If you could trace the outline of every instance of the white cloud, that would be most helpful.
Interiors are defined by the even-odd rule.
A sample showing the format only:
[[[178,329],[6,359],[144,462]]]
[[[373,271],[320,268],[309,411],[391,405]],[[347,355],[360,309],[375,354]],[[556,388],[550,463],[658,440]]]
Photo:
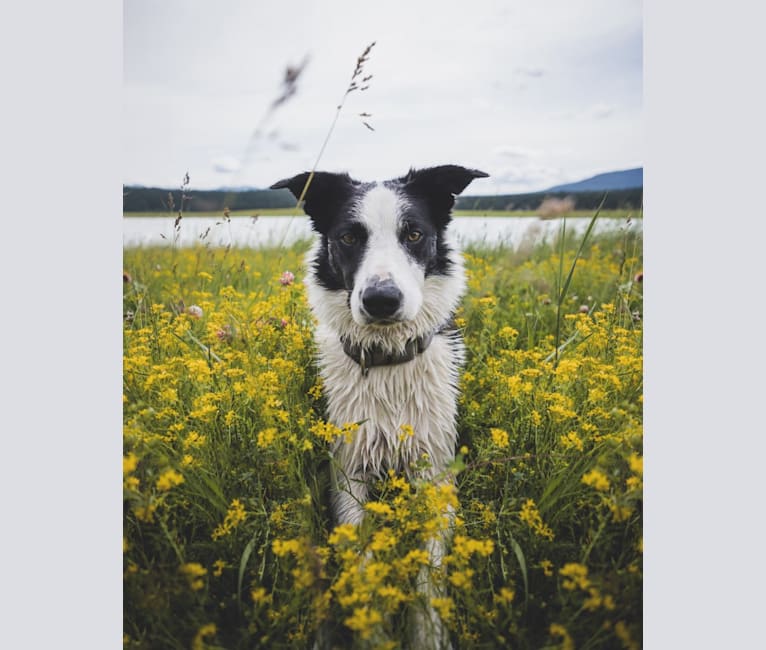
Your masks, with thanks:
[[[641,159],[641,3],[634,0],[589,0],[578,3],[557,0],[541,3],[476,0],[468,11],[464,5],[427,0],[364,5],[347,0],[321,4],[298,0],[275,3],[229,2],[225,6],[196,2],[132,0],[124,4],[124,182],[151,185],[176,184],[187,168],[197,189],[218,186],[225,172],[236,176],[232,183],[262,185],[313,165],[362,49],[376,40],[364,72],[373,75],[368,92],[350,94],[319,167],[346,170],[361,178],[387,178],[402,173],[411,165],[451,162],[484,168],[493,176],[481,185],[506,192],[521,191],[561,174],[573,180],[593,169],[623,169]],[[298,83],[298,93],[276,112],[264,130],[278,129],[277,139],[260,138],[250,155],[245,155],[254,130],[279,91],[286,66],[299,63],[308,54],[311,58]],[[360,112],[372,113],[373,133],[363,126]],[[509,163],[530,165],[522,169],[506,170]]]

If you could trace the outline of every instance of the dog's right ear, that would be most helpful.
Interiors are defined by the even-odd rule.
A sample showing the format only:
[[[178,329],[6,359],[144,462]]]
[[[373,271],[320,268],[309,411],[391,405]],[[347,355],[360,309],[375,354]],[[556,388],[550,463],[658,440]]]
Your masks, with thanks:
[[[281,180],[271,186],[270,189],[288,189],[296,199],[300,199],[303,194],[306,183],[310,181],[303,197],[303,209],[310,218],[316,231],[325,235],[331,224],[333,218],[352,195],[354,187],[359,184],[346,173],[342,174],[327,172],[305,172],[290,178]]]

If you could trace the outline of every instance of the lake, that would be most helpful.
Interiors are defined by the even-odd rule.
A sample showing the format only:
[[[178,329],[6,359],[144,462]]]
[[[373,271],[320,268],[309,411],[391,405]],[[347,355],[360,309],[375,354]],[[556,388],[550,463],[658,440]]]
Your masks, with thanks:
[[[233,217],[228,221],[220,217],[184,217],[180,222],[178,232],[174,232],[174,217],[123,217],[123,247],[175,245],[185,247],[200,244],[213,246],[256,247],[288,245],[300,240],[312,237],[309,219],[304,216]],[[515,249],[524,242],[533,243],[556,235],[561,229],[561,219],[541,219],[537,217],[455,217],[448,228],[462,245],[473,244],[506,245]],[[596,221],[595,232],[623,231],[627,228],[641,232],[643,225],[643,219],[634,219],[628,224],[623,218],[604,218]],[[567,232],[584,233],[590,218],[568,218],[566,222]]]

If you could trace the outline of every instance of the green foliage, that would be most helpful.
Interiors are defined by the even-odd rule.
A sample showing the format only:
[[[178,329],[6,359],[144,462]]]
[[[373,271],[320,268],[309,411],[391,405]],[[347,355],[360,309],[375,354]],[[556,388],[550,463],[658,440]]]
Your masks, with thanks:
[[[424,604],[414,587],[424,566],[423,542],[445,531],[449,507],[455,507],[454,538],[442,567],[429,570],[444,592],[435,602],[458,648],[640,648],[642,628],[642,350],[641,237],[627,230],[620,234],[595,235],[583,245],[560,312],[563,346],[557,366],[553,360],[561,270],[571,269],[581,242],[575,237],[526,245],[521,249],[487,248],[466,250],[469,290],[457,317],[466,339],[468,358],[461,385],[456,490],[412,483],[393,473],[375,485],[367,519],[360,528],[332,527],[327,506],[329,442],[337,436],[354,436],[354,427],[340,430],[324,422],[321,388],[313,362],[312,321],[301,282],[305,243],[286,250],[134,249],[124,251],[124,646],[134,648],[310,648],[316,635],[333,633],[345,648],[401,648],[408,610]]]

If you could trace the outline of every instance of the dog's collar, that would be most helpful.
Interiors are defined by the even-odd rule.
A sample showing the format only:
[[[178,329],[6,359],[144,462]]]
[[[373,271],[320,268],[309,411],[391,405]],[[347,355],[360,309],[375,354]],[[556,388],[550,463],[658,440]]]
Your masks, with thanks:
[[[430,345],[435,335],[439,334],[455,326],[452,319],[445,325],[426,334],[408,340],[405,345],[403,351],[388,352],[378,345],[364,347],[358,344],[353,344],[346,338],[341,337],[341,342],[345,353],[361,367],[362,374],[366,377],[371,367],[380,366],[395,365],[411,361],[419,354],[423,353]]]

